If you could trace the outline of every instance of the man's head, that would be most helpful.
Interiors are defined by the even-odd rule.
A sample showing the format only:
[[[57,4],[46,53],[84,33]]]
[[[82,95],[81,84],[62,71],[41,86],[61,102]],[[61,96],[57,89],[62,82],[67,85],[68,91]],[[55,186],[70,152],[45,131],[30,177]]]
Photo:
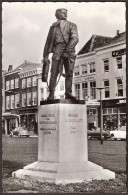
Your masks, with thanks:
[[[67,9],[63,8],[59,9],[57,9],[55,15],[57,19],[62,20],[66,20],[67,18]]]

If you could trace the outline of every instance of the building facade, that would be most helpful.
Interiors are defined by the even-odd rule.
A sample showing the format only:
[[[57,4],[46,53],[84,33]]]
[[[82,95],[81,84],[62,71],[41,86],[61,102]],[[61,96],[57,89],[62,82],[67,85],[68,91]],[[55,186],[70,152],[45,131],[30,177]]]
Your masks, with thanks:
[[[88,129],[90,129],[94,126],[99,127],[100,125],[100,110],[99,106],[100,94],[99,90],[96,88],[102,87],[103,89],[101,90],[102,106],[103,110],[102,111],[103,129],[114,129],[126,125],[126,33],[121,33],[112,38],[110,37],[105,37],[93,35],[90,40],[89,40],[78,54],[76,60],[74,71],[73,88],[74,94],[76,95],[77,99],[81,99],[86,100],[87,105],[88,109],[87,113],[88,115],[87,120],[88,118]]]
[[[2,115],[3,121],[3,133],[7,134],[11,133],[9,132],[16,127],[20,126],[25,127],[30,131],[30,134],[37,134],[38,132],[38,106],[40,105],[40,101],[42,101],[46,100],[49,94],[49,90],[47,84],[42,82],[41,78],[42,76],[42,64],[33,63],[27,62],[25,61],[24,63],[13,70],[13,66],[11,64],[9,67],[8,72],[6,71],[3,75],[3,83],[4,85],[3,90],[3,94],[5,94],[3,97],[3,111]],[[64,98],[64,78],[61,77],[57,86],[56,87],[55,98],[57,99]]]

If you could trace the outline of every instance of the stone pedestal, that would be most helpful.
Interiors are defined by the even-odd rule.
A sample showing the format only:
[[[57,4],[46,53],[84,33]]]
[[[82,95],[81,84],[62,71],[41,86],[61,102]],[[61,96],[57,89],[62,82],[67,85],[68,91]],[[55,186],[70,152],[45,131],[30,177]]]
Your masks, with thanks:
[[[42,102],[42,105],[39,106],[38,115],[38,130],[39,134],[38,139],[38,161],[24,167],[24,168],[12,173],[13,177],[25,179],[32,179],[36,180],[43,181],[53,182],[57,184],[61,183],[63,184],[81,182],[86,181],[90,181],[94,179],[100,180],[105,179],[114,179],[116,174],[108,170],[104,169],[100,166],[88,161],[87,126],[87,112],[85,102],[83,101],[59,100],[55,100],[51,102]]]

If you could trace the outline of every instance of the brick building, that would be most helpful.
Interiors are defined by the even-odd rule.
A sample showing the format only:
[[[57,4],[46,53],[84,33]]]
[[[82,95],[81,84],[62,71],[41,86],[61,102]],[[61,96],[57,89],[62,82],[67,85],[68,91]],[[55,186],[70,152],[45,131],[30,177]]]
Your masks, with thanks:
[[[8,73],[7,70],[3,75],[3,94],[5,94],[3,98],[3,110],[4,110],[2,114],[3,122],[3,127],[5,134],[9,134],[9,132],[13,129],[18,126],[26,127],[30,132],[30,134],[37,134],[38,132],[38,126],[37,128],[38,120],[38,116],[37,118],[38,112],[38,106],[40,105],[40,101],[47,99],[49,92],[47,84],[41,81],[42,65],[41,63],[32,63],[25,61],[25,62],[13,70],[13,66],[9,65]],[[56,88],[55,97],[57,99],[64,98],[64,78],[61,77],[61,78]]]

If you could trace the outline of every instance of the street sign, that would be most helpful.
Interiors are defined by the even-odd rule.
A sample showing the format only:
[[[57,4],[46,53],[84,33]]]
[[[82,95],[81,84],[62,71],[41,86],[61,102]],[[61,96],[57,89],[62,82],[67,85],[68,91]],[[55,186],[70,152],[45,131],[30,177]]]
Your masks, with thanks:
[[[87,101],[86,104],[88,106],[100,106],[100,102],[92,101]]]

